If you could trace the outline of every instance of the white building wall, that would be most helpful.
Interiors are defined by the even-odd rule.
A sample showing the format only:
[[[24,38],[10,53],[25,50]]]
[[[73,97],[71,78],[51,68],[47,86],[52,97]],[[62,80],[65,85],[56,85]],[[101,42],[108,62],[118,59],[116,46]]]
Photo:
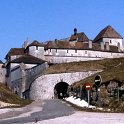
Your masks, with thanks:
[[[17,94],[21,97],[21,93],[20,90],[21,92],[22,80],[22,71],[20,67],[20,65],[16,66],[15,68],[11,69],[10,77],[10,81],[11,80],[9,84],[8,84],[10,88],[13,92]]]
[[[15,94],[16,91],[21,98],[22,96],[22,85],[23,77],[24,79],[22,72],[23,74],[22,70],[23,71],[21,68],[21,65],[24,65],[24,70],[27,69],[29,69],[36,66],[38,64],[31,64],[17,63],[11,63],[10,68],[11,66],[11,68],[10,72],[9,77],[6,77],[6,81],[8,86]]]
[[[29,69],[36,66],[38,64],[25,64],[25,69]]]
[[[29,55],[35,56],[35,57],[39,58],[44,59],[44,47],[42,47],[30,46],[29,49]]]
[[[13,60],[18,58],[22,56],[23,55],[15,55],[11,56],[10,60],[12,61]]]
[[[12,70],[11,73],[11,82],[12,82],[21,78],[22,78],[22,74],[20,66],[18,66],[18,67]]]
[[[10,68],[13,69],[14,67],[19,66],[19,63],[10,63]]]
[[[33,67],[37,65],[38,64],[25,64],[25,68],[28,69]],[[11,69],[12,69],[20,65],[20,63],[11,63]]]
[[[85,50],[73,50],[57,49],[56,52],[56,56],[55,53],[55,49],[51,50],[53,49],[46,51],[46,54],[48,51],[48,55],[45,55],[45,60],[52,63],[60,63],[73,62],[82,61],[97,60],[107,58],[113,58],[124,57],[124,53],[120,53],[106,52],[101,51]]]
[[[76,57],[72,56],[74,57],[70,57],[62,56],[63,57],[59,56],[46,56],[46,60],[49,62],[54,63],[62,63],[75,62],[84,61],[97,60],[104,59],[102,58],[95,58],[89,57],[91,58],[85,57]]]
[[[104,45],[106,41],[107,43],[108,41],[109,45],[119,46],[118,45],[119,42],[122,49],[122,39],[118,39],[108,38],[103,38]]]

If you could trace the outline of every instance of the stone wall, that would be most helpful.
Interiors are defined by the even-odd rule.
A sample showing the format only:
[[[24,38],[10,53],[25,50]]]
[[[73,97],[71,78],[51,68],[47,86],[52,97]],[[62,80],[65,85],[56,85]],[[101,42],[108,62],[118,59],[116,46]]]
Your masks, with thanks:
[[[58,50],[54,49],[50,49],[52,50],[48,49],[50,50],[46,51],[45,56],[45,60],[52,63],[61,63],[72,62],[76,61],[75,62],[83,61],[98,60],[106,58],[115,58],[124,57],[124,53],[121,53],[117,52],[119,53],[109,52],[100,51],[86,50],[70,50],[60,49],[62,50],[56,49]]]
[[[4,83],[5,85],[5,79],[6,69],[2,67],[0,69],[0,83]]]
[[[96,57],[98,58],[94,57],[89,57],[75,56],[70,57],[68,56],[55,56],[49,55],[51,56],[45,56],[46,60],[47,61],[51,63],[66,63],[73,62],[86,61],[95,60],[99,60],[104,59],[102,58]]]
[[[44,47],[36,46],[29,46],[29,54],[38,58],[40,58],[44,60]]]
[[[29,90],[30,99],[34,100],[43,99],[52,99],[50,98],[54,97],[54,88],[57,83],[61,82],[65,82],[69,84],[70,85],[74,83],[75,82],[80,81],[80,80],[85,78],[89,76],[98,72],[99,71],[93,70],[95,71],[76,72],[72,73],[68,73],[54,74],[43,75],[39,77],[33,81],[31,86]]]
[[[26,82],[27,82],[25,88],[25,90],[29,89],[30,85],[35,79],[41,75],[44,70],[48,68],[48,66],[47,62],[42,64],[41,64],[30,69],[25,70]]]
[[[11,83],[10,87],[14,93],[18,94],[20,97],[23,97],[23,92],[25,92],[25,90],[29,89],[29,87],[32,81],[36,78],[41,74],[42,74],[42,71],[46,69],[48,67],[47,63],[44,63],[33,67],[29,69],[26,69],[27,65],[26,65],[22,63],[21,64],[12,70],[11,71]]]
[[[4,65],[0,63],[0,83],[5,83],[5,77],[6,71],[5,67],[2,66]]]

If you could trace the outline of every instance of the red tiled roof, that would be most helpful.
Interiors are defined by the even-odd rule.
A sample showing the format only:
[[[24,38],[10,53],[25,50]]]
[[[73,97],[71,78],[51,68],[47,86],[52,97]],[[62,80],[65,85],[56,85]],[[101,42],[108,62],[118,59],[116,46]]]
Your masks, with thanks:
[[[52,49],[53,48],[58,49],[58,48],[62,49],[71,48],[71,44],[70,46],[69,42],[65,41],[49,41],[45,47],[45,49]]]
[[[22,62],[26,64],[41,64],[45,62],[47,62],[43,60],[30,55],[24,55],[20,57],[11,61],[11,63],[22,63]]]
[[[89,47],[88,43],[79,42],[75,42],[61,41],[49,41],[45,47],[45,49],[89,49]]]
[[[84,32],[80,32],[82,33],[79,33],[71,35],[70,40],[68,41],[73,41],[77,40],[79,42],[88,42],[89,40],[87,36],[86,36]]]
[[[114,30],[116,29],[113,29],[110,25],[106,27],[102,30],[100,32],[95,38],[93,41],[94,42],[96,42],[102,38],[116,38],[123,39],[119,33]]]
[[[45,49],[67,49],[82,50],[90,50],[103,51],[107,51],[109,50],[103,49],[105,50],[101,50],[101,45],[97,43],[92,43],[92,48],[89,48],[89,43],[77,42],[73,43],[75,42],[61,41],[49,41],[45,47]],[[111,52],[118,52],[118,47],[116,46],[108,46],[110,47],[109,51]]]

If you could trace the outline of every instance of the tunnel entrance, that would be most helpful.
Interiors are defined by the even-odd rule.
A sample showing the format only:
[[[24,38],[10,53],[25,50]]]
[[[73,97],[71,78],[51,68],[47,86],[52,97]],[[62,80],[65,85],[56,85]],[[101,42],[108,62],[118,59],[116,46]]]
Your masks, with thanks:
[[[69,85],[68,84],[64,82],[59,82],[61,83],[56,84],[54,88],[54,94],[55,98],[62,99],[65,97],[69,96],[68,95],[67,90],[68,92],[68,87]]]

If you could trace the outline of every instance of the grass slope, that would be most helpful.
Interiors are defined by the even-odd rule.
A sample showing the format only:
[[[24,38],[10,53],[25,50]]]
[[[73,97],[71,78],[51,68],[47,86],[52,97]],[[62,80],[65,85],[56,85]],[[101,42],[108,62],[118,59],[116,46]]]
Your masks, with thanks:
[[[22,99],[18,96],[10,91],[6,86],[0,83],[0,101],[2,101],[8,103],[15,104],[19,104],[20,106],[24,106],[31,103],[31,101],[30,100],[26,100]]]
[[[78,85],[83,84],[88,82],[90,83],[94,83],[94,79],[96,75],[100,74],[102,78],[103,82],[110,81],[108,80],[116,79],[122,82],[124,81],[124,58],[114,58],[112,59],[107,59],[92,61],[76,62],[67,63],[51,65],[48,69],[44,71],[44,74],[50,74],[63,73],[76,72],[92,70],[103,70],[103,71],[99,73],[85,79],[75,83],[75,85]]]
[[[103,60],[100,62],[94,61],[94,63],[98,64],[102,64],[103,68],[104,67],[102,72],[100,72],[87,78],[85,78],[85,79],[78,82],[74,83],[75,86],[77,86],[87,83],[87,82],[93,84],[94,82],[94,78],[95,80],[96,75],[100,75],[102,78],[102,82],[106,82],[114,79],[120,81],[120,82],[124,82],[124,58],[115,58],[113,59],[107,59]]]

